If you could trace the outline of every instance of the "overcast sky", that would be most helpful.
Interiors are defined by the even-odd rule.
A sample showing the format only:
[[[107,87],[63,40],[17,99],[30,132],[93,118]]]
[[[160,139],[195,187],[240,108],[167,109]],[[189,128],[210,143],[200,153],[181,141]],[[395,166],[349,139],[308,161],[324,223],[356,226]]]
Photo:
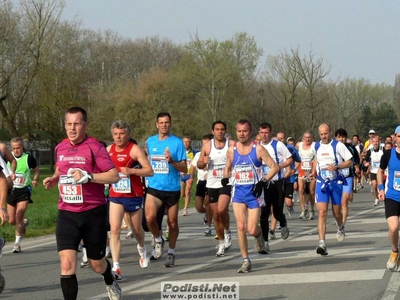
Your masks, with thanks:
[[[235,0],[187,0],[175,1],[165,0],[161,1],[145,0],[66,0],[66,6],[62,18],[69,20],[76,18],[83,22],[83,27],[98,30],[110,29],[125,37],[129,37],[133,39],[156,35],[167,38],[178,44],[189,42],[191,35],[198,33],[201,39],[215,38],[219,40],[231,39],[236,32],[245,32],[254,37],[259,47],[264,50],[263,65],[268,55],[276,55],[286,49],[299,47],[301,54],[308,54],[311,50],[317,57],[321,57],[332,67],[330,79],[361,78],[368,79],[372,84],[379,83],[394,84],[395,75],[400,73],[400,0],[351,0],[347,1],[323,0],[282,1],[276,0],[243,1]]]

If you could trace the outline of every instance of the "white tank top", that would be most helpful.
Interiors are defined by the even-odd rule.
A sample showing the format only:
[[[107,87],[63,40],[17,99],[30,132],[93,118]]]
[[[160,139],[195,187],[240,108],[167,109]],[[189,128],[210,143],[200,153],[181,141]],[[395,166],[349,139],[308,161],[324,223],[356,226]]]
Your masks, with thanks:
[[[301,159],[301,168],[304,170],[311,170],[312,166],[312,163],[311,163],[314,158],[314,154],[315,142],[312,142],[312,143],[309,148],[310,149],[305,150],[303,147],[303,142],[300,142],[299,145],[299,155]]]
[[[227,151],[229,147],[229,140],[227,139],[223,148],[219,149],[215,148],[214,139],[211,139],[211,150],[209,156],[208,170],[207,177],[207,181],[206,188],[222,188],[221,180],[223,177],[223,171],[225,167],[227,158]]]

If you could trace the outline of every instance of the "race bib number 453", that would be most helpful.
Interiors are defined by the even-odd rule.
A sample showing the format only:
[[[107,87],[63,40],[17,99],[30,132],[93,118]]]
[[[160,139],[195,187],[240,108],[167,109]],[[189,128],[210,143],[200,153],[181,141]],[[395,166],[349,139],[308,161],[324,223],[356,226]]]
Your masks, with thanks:
[[[62,175],[59,180],[58,186],[61,199],[66,203],[74,204],[83,203],[83,193],[82,184],[76,184],[76,183],[72,176]]]

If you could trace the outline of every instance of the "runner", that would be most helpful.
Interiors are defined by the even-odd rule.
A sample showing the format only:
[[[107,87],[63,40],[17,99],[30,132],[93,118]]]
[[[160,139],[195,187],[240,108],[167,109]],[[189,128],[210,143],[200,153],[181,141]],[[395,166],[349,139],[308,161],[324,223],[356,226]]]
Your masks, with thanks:
[[[187,169],[185,148],[181,139],[170,133],[172,121],[170,113],[162,112],[157,115],[156,122],[157,134],[148,138],[146,142],[146,148],[149,160],[154,172],[154,177],[146,177],[148,185],[146,196],[145,210],[147,225],[153,236],[155,243],[153,253],[153,258],[158,259],[162,257],[164,243],[157,220],[157,214],[160,207],[165,206],[169,231],[169,247],[167,256],[164,265],[166,267],[173,267],[175,263],[175,248],[179,232],[178,221],[178,216],[180,193],[180,172],[186,173]]]
[[[15,137],[11,139],[10,145],[11,143],[12,154],[17,162],[17,167],[15,173],[15,178],[13,182],[13,188],[9,190],[7,201],[7,208],[9,216],[9,224],[15,225],[15,241],[12,252],[15,253],[21,253],[21,241],[26,232],[26,228],[29,224],[29,220],[24,217],[29,203],[34,203],[31,199],[32,189],[31,184],[36,188],[38,184],[40,173],[39,167],[35,158],[29,154],[25,153],[24,150],[23,140],[19,137]],[[31,169],[34,173],[34,176],[31,180]],[[12,164],[7,164],[10,169]]]
[[[348,216],[348,206],[349,202],[352,202],[353,198],[353,180],[356,174],[360,173],[359,165],[360,163],[360,159],[359,154],[356,148],[350,143],[346,143],[347,137],[347,133],[345,129],[340,128],[335,131],[335,137],[337,141],[341,142],[345,145],[352,155],[352,164],[349,168],[345,168],[339,171],[345,178],[347,184],[343,184],[342,200],[341,204],[342,212],[342,225],[344,229]]]
[[[252,130],[251,123],[247,120],[240,120],[236,126],[238,142],[229,147],[227,154],[227,160],[222,181],[222,186],[227,186],[230,180],[231,176],[233,176],[232,196],[233,208],[237,225],[238,235],[238,241],[243,259],[243,265],[239,268],[238,273],[246,273],[252,270],[252,265],[248,253],[248,244],[246,234],[246,230],[250,235],[255,237],[257,253],[265,253],[265,247],[261,229],[259,225],[260,209],[260,202],[259,198],[264,188],[272,178],[276,175],[279,170],[278,166],[265,149],[265,148],[250,138]],[[270,170],[265,177],[261,176],[261,167],[264,163]]]
[[[211,208],[209,204],[209,197],[207,191],[206,184],[207,170],[206,172],[207,166],[205,169],[201,169],[197,168],[197,163],[200,156],[201,152],[197,152],[192,162],[191,171],[191,177],[194,177],[195,170],[197,170],[196,199],[196,210],[200,213],[204,213],[204,217],[203,220],[206,225],[206,228],[204,232],[204,236],[212,236],[211,226],[212,218],[212,213]],[[202,136],[202,145],[209,141],[214,137],[210,134]]]
[[[272,126],[268,123],[262,123],[259,127],[259,133],[261,137],[260,145],[264,147],[272,158],[277,164],[279,168],[279,172],[274,175],[269,186],[265,186],[263,197],[265,201],[265,205],[261,207],[260,224],[265,242],[265,250],[269,252],[268,233],[273,237],[276,235],[274,231],[269,232],[269,218],[272,210],[274,218],[280,223],[282,239],[286,240],[289,236],[289,231],[285,215],[283,212],[285,197],[283,188],[284,186],[285,168],[289,166],[293,161],[292,155],[285,145],[282,142],[272,139]],[[266,176],[270,170],[268,165],[263,164],[262,171],[263,176]]]
[[[302,211],[300,215],[299,214],[299,219],[306,219],[313,220],[315,217],[314,209],[315,203],[315,188],[316,184],[314,180],[309,180],[309,175],[311,171],[314,158],[314,152],[315,142],[312,141],[312,133],[313,132],[309,131],[304,132],[302,142],[298,143],[297,148],[301,159],[301,163],[299,169],[298,183],[300,204]],[[308,211],[307,206],[308,200],[310,204],[310,211]]]
[[[386,265],[388,270],[399,271],[399,252],[398,248],[399,236],[400,199],[400,125],[395,130],[395,139],[397,143],[397,147],[385,151],[381,158],[377,175],[377,179],[379,191],[378,199],[385,202],[385,216],[387,220],[389,240],[390,241],[392,250]],[[386,168],[387,170],[387,178],[385,186],[383,183],[383,179]]]
[[[187,211],[191,197],[191,191],[193,183],[193,175],[191,172],[192,165],[192,161],[197,152],[197,151],[193,150],[191,146],[191,137],[187,136],[186,135],[183,139],[183,143],[185,147],[186,155],[187,170],[187,174],[181,174],[181,197],[185,197],[185,202],[183,211],[182,216],[187,216],[188,215],[188,211]]]
[[[215,121],[212,125],[212,133],[214,137],[210,142],[206,142],[202,147],[201,153],[197,165],[198,169],[203,169],[208,165],[207,182],[206,186],[208,191],[210,205],[214,220],[214,226],[219,240],[218,249],[216,253],[216,257],[224,256],[226,251],[231,247],[231,232],[229,228],[229,215],[228,210],[231,194],[231,185],[222,186],[221,181],[226,162],[226,154],[229,147],[235,143],[225,137],[226,131],[226,124],[221,121]]]
[[[364,166],[369,167],[370,171],[370,175],[371,189],[374,199],[374,206],[378,206],[379,204],[377,185],[377,174],[379,167],[380,161],[383,154],[383,150],[380,148],[379,141],[379,137],[375,135],[372,139],[372,141],[371,148],[367,151],[364,163]]]
[[[154,173],[144,152],[136,143],[130,140],[130,127],[125,121],[117,120],[112,123],[111,132],[114,143],[108,146],[107,150],[111,158],[119,173],[120,180],[116,183],[110,186],[109,195],[110,207],[109,211],[110,231],[110,243],[113,266],[112,270],[115,277],[118,281],[122,279],[122,275],[119,261],[121,249],[121,243],[120,239],[121,229],[121,224],[126,212],[129,217],[129,221],[133,226],[131,229],[135,238],[138,242],[137,247],[139,258],[139,263],[141,268],[145,268],[149,265],[149,260],[144,242],[145,235],[142,226],[143,189],[141,177],[152,177]]]
[[[6,176],[3,172],[3,168],[4,167],[0,166],[0,218],[1,222],[0,225],[2,226],[8,222],[8,214],[6,209],[7,197],[7,181]],[[0,294],[2,293],[5,287],[5,285],[6,281],[4,277],[1,273],[1,265],[0,268]],[[5,239],[2,237],[0,237],[0,258],[2,255],[2,250],[5,244]],[[4,165],[5,163],[2,157],[0,155],[0,160],[1,160]]]
[[[318,222],[319,244],[315,251],[322,256],[328,254],[325,242],[327,214],[328,214],[328,204],[331,199],[332,202],[332,211],[333,215],[336,220],[337,230],[336,236],[338,241],[343,241],[345,237],[345,231],[342,223],[343,219],[341,211],[341,201],[343,188],[343,184],[347,184],[343,175],[341,175],[340,170],[348,168],[352,165],[352,155],[345,145],[331,138],[331,130],[328,124],[324,123],[320,125],[318,130],[321,141],[315,144],[314,153],[315,158],[313,162],[312,171],[310,175],[310,179],[316,178],[316,193],[315,200],[318,211]]]
[[[104,258],[107,238],[107,224],[108,216],[107,201],[104,195],[104,184],[116,183],[119,179],[118,173],[104,146],[95,139],[86,135],[88,120],[86,111],[80,107],[72,107],[65,113],[65,129],[68,138],[59,143],[55,148],[56,168],[54,175],[43,180],[44,189],[49,189],[58,184],[60,196],[58,206],[59,211],[56,232],[57,246],[60,258],[61,274],[60,281],[64,299],[77,299],[78,293],[78,283],[76,275],[78,246],[82,238],[86,247],[88,259],[94,272],[103,276],[109,299],[118,300],[122,298],[122,292],[112,273],[110,262]]]

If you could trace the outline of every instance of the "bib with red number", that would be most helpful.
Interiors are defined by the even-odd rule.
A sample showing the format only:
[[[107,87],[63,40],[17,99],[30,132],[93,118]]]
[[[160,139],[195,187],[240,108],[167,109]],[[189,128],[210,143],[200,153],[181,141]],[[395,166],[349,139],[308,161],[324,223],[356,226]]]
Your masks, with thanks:
[[[225,167],[225,165],[223,164],[214,164],[213,167],[212,172],[213,176],[215,179],[219,179],[219,180],[223,178],[223,171]]]
[[[58,185],[60,196],[63,202],[72,204],[83,203],[83,193],[82,184],[77,184],[75,180],[74,180],[72,176],[65,175],[61,175],[63,176],[60,176]]]
[[[253,169],[251,165],[241,165],[235,167],[235,184],[238,185],[245,185],[254,184],[254,176]]]
[[[25,180],[24,175],[23,173],[15,173],[16,178],[15,179],[13,182],[13,184],[14,188],[20,188],[24,187]]]

